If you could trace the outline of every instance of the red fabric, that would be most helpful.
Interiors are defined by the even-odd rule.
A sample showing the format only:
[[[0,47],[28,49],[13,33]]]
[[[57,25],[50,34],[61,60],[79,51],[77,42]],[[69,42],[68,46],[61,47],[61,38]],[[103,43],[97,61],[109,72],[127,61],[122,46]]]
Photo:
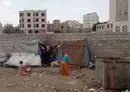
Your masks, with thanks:
[[[25,76],[26,75],[25,68],[21,66],[19,69],[18,75],[19,74],[21,76]]]

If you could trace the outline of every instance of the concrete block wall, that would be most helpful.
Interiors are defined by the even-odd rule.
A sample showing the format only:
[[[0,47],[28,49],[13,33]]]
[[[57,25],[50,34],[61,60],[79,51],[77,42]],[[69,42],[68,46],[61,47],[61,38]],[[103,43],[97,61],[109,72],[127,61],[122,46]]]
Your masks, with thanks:
[[[120,33],[104,32],[98,32],[96,33],[72,33],[56,34],[39,35],[20,35],[16,34],[10,35],[0,35],[0,48],[4,51],[9,52],[13,49],[13,45],[19,43],[17,42],[23,41],[39,39],[42,41],[50,42],[51,43],[56,41],[60,41],[62,42],[67,41],[71,41],[82,40],[87,39],[92,53],[92,56],[101,57],[129,57],[130,55],[130,33]],[[9,48],[9,50],[7,49],[5,48]]]
[[[127,57],[129,57],[130,55],[130,33],[110,33],[102,34],[104,33],[98,34],[99,33],[95,34],[96,35],[92,37],[92,36],[88,38],[88,43],[89,41],[90,46],[93,56],[100,57],[124,57],[122,58]]]
[[[96,73],[98,81],[102,84],[105,89],[116,89],[114,90],[119,89],[117,90],[121,89],[119,90],[126,89],[130,89],[130,71],[129,73],[130,67],[129,68],[130,64],[130,60],[128,59],[119,60],[115,59],[117,60],[105,59],[106,60],[102,59],[96,59]]]

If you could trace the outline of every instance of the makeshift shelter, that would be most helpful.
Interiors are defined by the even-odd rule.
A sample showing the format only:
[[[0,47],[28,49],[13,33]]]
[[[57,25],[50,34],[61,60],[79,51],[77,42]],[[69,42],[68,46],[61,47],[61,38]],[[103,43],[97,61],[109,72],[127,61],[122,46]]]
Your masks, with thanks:
[[[4,65],[4,61],[5,63],[8,59],[8,55],[4,52],[0,52],[0,66],[3,66]]]
[[[91,53],[88,42],[87,40],[83,41],[85,40],[80,40],[78,41],[66,41],[63,43],[62,50],[62,54],[68,54],[70,57],[71,62],[72,66],[73,67],[77,69],[79,67],[85,67],[89,66],[89,64],[91,60]]]
[[[62,52],[62,47],[58,46],[60,47],[55,48],[53,52],[53,55],[56,60],[60,60],[60,58],[61,58],[63,53]]]
[[[22,53],[20,52],[27,53],[33,53],[38,54],[38,45],[40,41],[41,40],[33,40],[31,41],[22,41],[18,43],[16,43],[14,48],[14,52],[17,52]]]
[[[11,58],[6,62],[7,65],[12,66],[17,66],[17,68],[20,64],[19,63],[20,61],[24,61],[23,62],[24,67],[25,65],[36,66],[41,66],[41,61],[40,56],[36,55],[33,53],[13,53]]]
[[[81,64],[81,67],[88,67],[90,63],[91,59],[91,53],[89,45],[87,40],[85,40],[84,47],[84,52]]]
[[[10,59],[6,62],[7,65],[14,66],[19,66],[19,62],[22,61],[23,61],[23,65],[37,66],[41,66],[41,59],[39,55],[38,54],[38,48],[39,50],[38,45],[40,41],[38,40],[33,40],[31,41],[22,41],[18,43],[15,44],[14,51],[16,53],[12,53],[12,55]]]
[[[76,66],[76,68],[79,67],[86,67],[88,66],[90,61],[91,61],[91,55],[90,51],[91,52],[89,47],[88,42],[87,40],[83,41],[85,40],[79,40],[77,41],[64,41],[62,45],[60,47],[56,47],[53,52],[52,55],[53,58],[57,60],[59,60],[63,55],[64,54],[68,54],[70,57],[71,63],[73,68],[74,67]],[[22,61],[24,62],[24,65],[32,65],[41,66],[41,56],[43,59],[43,55],[44,51],[40,49],[42,48],[41,47],[39,43],[41,41],[37,40],[33,40],[29,41],[25,40],[27,41],[23,41],[16,43],[15,42],[14,49],[14,53],[13,53],[11,58],[6,63],[6,64],[14,66],[19,66],[19,62]],[[58,42],[54,42],[55,45]]]

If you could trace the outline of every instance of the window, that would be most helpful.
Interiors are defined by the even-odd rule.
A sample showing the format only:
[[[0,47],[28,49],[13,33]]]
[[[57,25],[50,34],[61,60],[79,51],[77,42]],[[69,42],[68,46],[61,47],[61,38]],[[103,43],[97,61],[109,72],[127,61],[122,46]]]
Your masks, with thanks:
[[[39,19],[36,19],[36,22],[39,22]]]
[[[45,16],[45,13],[41,13],[41,16]]]
[[[19,21],[21,22],[21,18]]]
[[[61,26],[61,30],[62,29],[65,27]]]
[[[128,14],[128,10],[126,10],[128,9],[124,10],[124,15],[127,16]]]
[[[113,24],[111,24],[111,28],[113,28]]]
[[[22,23],[21,28],[24,28],[24,24],[23,25]]]
[[[33,13],[33,16],[35,16],[35,13]]]
[[[102,30],[104,28],[103,24],[102,26]]]
[[[39,33],[39,31],[37,30],[33,31],[36,33]]]
[[[116,26],[116,32],[120,32],[120,27],[118,26]]]
[[[38,16],[38,13],[36,13],[36,16]]]
[[[45,22],[45,19],[40,20],[43,22]]]
[[[22,35],[24,32],[25,31],[21,31]]]
[[[31,28],[31,24],[26,25],[29,27],[27,28]]]
[[[31,30],[29,30],[28,33],[33,33],[33,31]]]
[[[20,29],[22,27],[20,23]]]
[[[108,23],[107,28],[109,28],[109,24]]]
[[[22,13],[20,13],[20,17],[23,17],[25,15]]]
[[[31,19],[27,19],[27,22],[31,22]]]
[[[116,19],[117,23],[119,21],[128,21],[128,0],[116,0]]]
[[[39,28],[39,24],[36,24],[36,28]]]
[[[42,28],[45,28],[45,24],[42,24]]]
[[[31,16],[31,14],[29,13],[27,13],[27,16]]]
[[[34,26],[33,24],[34,28],[36,27],[35,23]]]
[[[124,32],[127,32],[127,25],[124,25],[122,28],[123,33]]]
[[[24,22],[24,21],[23,17],[21,21]]]

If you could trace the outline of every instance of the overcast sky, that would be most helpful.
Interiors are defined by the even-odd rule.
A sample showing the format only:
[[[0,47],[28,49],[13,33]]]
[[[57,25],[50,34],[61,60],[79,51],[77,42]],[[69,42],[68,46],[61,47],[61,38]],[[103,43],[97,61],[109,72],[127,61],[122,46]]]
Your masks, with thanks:
[[[10,23],[16,25],[18,25],[18,21],[19,17],[18,15],[18,11],[28,9],[47,9],[47,18],[50,22],[54,19],[60,19],[61,21],[70,20],[76,20],[81,22],[82,24],[83,19],[83,15],[84,15],[91,12],[97,12],[100,18],[100,21],[105,21],[109,19],[109,0],[0,0],[0,20],[3,24]]]

